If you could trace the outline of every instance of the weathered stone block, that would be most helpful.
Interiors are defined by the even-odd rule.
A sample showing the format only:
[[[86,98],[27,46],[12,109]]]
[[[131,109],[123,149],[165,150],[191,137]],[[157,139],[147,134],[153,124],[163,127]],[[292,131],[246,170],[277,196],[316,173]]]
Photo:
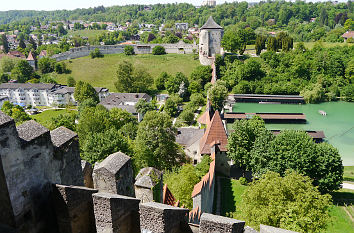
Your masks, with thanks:
[[[134,197],[134,179],[133,174],[132,163],[130,157],[121,152],[113,153],[100,163],[95,165],[93,173],[94,188],[99,190],[101,192],[105,192],[127,196]]]
[[[245,222],[234,219],[229,218],[216,215],[209,214],[207,213],[203,213],[201,217],[200,228],[200,233],[215,233],[219,232],[226,233],[242,233],[244,232],[244,228]]]
[[[88,162],[84,160],[81,160],[81,163],[82,171],[84,179],[84,183],[85,187],[92,188],[94,187],[93,182],[92,173],[93,175],[93,169],[92,165]]]
[[[162,172],[156,169],[151,167],[147,167],[140,170],[139,174],[136,177],[135,188],[135,192],[136,198],[140,199],[142,203],[155,201],[158,202],[162,202],[163,185],[162,182]]]
[[[260,233],[299,233],[297,232],[291,231],[283,229],[270,226],[264,225],[260,225]]]
[[[93,204],[92,194],[97,193],[98,190],[86,188],[86,187],[69,186],[61,185],[53,185],[53,190],[52,197],[55,210],[57,218],[57,221],[60,233],[95,233],[96,231]]]
[[[98,194],[93,194],[94,210],[96,222],[97,233],[140,233],[140,229],[139,206],[140,200],[135,198],[128,197],[115,194],[103,193],[96,193]]]
[[[146,203],[140,204],[140,217],[141,231],[148,233],[187,233],[192,232],[188,224],[188,209],[180,208],[153,202]]]
[[[81,166],[81,162],[79,146],[78,137],[76,133],[64,127],[60,127],[50,132],[51,140],[54,146],[54,157],[57,159],[62,161],[60,170],[61,170],[60,174],[61,184],[66,185],[71,185],[84,186],[84,180],[82,171]]]

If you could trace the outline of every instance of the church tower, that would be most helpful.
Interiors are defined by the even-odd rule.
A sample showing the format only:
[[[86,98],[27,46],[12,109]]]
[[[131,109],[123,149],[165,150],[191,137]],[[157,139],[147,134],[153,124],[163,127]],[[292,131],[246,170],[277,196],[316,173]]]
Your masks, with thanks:
[[[222,27],[215,22],[211,16],[210,16],[206,23],[201,27],[201,29],[199,37],[199,55],[200,63],[203,65],[211,65],[213,62],[217,54],[221,54],[221,42],[223,35],[224,32]]]

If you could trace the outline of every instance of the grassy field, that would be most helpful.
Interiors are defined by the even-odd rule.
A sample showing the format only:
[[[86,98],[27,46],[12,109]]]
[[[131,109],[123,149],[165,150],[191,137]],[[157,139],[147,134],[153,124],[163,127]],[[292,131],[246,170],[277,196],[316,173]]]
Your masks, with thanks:
[[[47,110],[41,113],[35,115],[29,116],[34,120],[35,120],[39,123],[46,127],[48,127],[48,123],[51,118],[56,117],[61,114],[65,114],[68,110],[64,109],[58,109],[56,110]]]
[[[345,166],[344,169],[344,179],[345,181],[349,181],[354,182],[354,166]]]
[[[68,32],[68,36],[78,36],[76,35],[83,37],[87,37],[90,41],[90,39],[94,39],[98,36],[97,35],[101,34],[105,32],[109,32],[106,30],[90,30],[87,29],[83,30],[69,30]]]
[[[322,233],[354,233],[354,223],[349,217],[348,212],[354,219],[354,190],[349,190],[343,189],[338,191],[333,194],[333,205],[331,206],[329,214],[331,219],[326,230]],[[242,195],[248,188],[248,186],[241,185],[238,180],[221,179],[222,194],[221,213],[224,217],[228,212],[236,212],[236,216],[242,216],[242,212],[237,208],[242,202]]]
[[[68,68],[73,72],[70,74],[65,74],[57,75],[57,81],[61,84],[66,84],[66,78],[70,76],[74,77],[76,81],[80,80],[85,81],[96,87],[104,87],[109,88],[110,91],[115,91],[114,83],[116,79],[115,74],[117,64],[124,60],[131,62],[136,67],[141,67],[150,73],[154,78],[164,71],[174,75],[177,72],[181,72],[188,76],[197,65],[199,65],[199,60],[194,60],[192,54],[185,55],[175,54],[171,54],[156,56],[148,54],[144,55],[127,56],[123,54],[113,54],[111,55],[107,55],[103,58],[92,59],[89,57],[78,58],[70,61],[66,61]]]

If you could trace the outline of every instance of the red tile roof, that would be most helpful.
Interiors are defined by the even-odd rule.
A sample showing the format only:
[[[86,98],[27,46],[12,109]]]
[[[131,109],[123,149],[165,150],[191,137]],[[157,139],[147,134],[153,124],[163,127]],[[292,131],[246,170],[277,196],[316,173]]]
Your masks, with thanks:
[[[33,56],[31,51],[30,50],[28,57],[27,56],[27,61],[34,61],[35,60]]]
[[[222,121],[220,116],[219,111],[216,111],[210,123],[208,124],[207,129],[204,135],[200,141],[200,154],[211,154],[211,148],[210,144],[215,141],[219,141],[219,147],[220,151],[226,151],[227,139],[227,135]]]
[[[42,50],[39,55],[40,56],[46,57],[47,55],[47,51],[46,50]]]
[[[165,204],[177,207],[179,206],[180,201],[175,199],[175,198],[170,191],[167,186],[167,184],[165,184],[163,188],[163,204]]]
[[[211,189],[214,178],[215,172],[215,159],[214,161],[210,163],[209,172],[202,178],[200,182],[195,185],[192,193],[192,197],[194,197],[199,194],[202,190],[203,188],[208,186],[209,189]]]
[[[348,31],[341,36],[344,38],[354,38],[354,31]]]

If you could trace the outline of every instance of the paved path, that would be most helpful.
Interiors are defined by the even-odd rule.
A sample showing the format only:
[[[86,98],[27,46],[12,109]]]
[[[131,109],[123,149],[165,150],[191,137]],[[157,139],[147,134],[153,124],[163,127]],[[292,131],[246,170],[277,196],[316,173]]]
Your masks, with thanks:
[[[354,184],[346,183],[345,182],[342,184],[342,188],[347,189],[349,189],[354,190]]]

